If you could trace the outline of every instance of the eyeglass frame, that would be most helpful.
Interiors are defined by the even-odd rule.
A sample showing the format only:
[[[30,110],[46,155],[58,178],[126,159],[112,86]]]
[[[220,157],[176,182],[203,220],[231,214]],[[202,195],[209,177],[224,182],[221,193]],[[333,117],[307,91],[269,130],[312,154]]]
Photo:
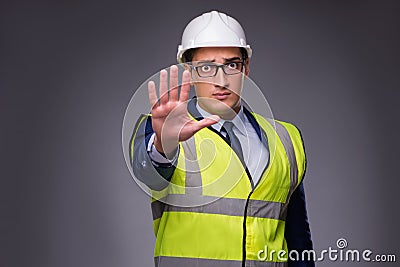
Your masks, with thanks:
[[[241,59],[243,60],[237,61],[230,61],[223,64],[216,64],[211,62],[203,65],[201,66],[193,66],[192,64],[188,64],[191,68],[195,70],[197,74],[200,78],[211,78],[216,76],[218,72],[218,71],[220,67],[223,71],[225,75],[235,75],[241,73],[243,73],[243,71],[245,64],[245,60]],[[203,66],[205,65],[211,65],[216,66],[216,68],[215,73],[211,76],[201,76],[198,70],[198,68]],[[242,64],[240,70],[236,73],[229,74],[225,72],[224,66],[231,63],[238,63]]]

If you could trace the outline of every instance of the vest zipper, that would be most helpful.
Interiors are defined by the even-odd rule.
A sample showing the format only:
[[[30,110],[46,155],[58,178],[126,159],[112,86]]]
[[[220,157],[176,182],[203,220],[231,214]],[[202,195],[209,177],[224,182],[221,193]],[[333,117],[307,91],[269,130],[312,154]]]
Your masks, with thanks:
[[[242,241],[243,239],[242,250],[242,254],[243,252],[242,259],[242,267],[246,267],[246,247],[247,229],[246,225],[247,219],[247,211],[249,203],[250,198],[254,191],[256,187],[260,182],[262,179],[262,175],[259,179],[256,185],[254,185],[252,177],[246,166],[246,172],[250,180],[252,187],[252,189],[247,198],[244,211],[243,230],[243,236]],[[270,163],[270,155],[269,155],[267,163],[264,168],[262,172],[262,174],[264,174]],[[267,140],[264,132],[261,133],[264,135],[265,140]]]
[[[247,229],[246,225],[247,217],[247,211],[249,203],[250,198],[254,190],[252,190],[249,194],[247,199],[246,201],[244,213],[243,228],[243,235],[242,254],[243,252],[242,259],[242,267],[245,267],[246,265],[246,245]]]

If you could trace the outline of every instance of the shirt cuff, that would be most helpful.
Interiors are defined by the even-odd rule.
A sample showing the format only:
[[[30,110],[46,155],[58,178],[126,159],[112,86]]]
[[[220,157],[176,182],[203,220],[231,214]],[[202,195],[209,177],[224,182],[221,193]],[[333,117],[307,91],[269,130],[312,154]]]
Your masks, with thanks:
[[[161,153],[155,148],[154,143],[155,133],[153,133],[149,140],[147,147],[147,151],[152,162],[156,167],[159,167],[163,165],[171,165],[173,161],[174,162],[175,162],[179,154],[179,145],[172,159],[168,159],[165,155]]]

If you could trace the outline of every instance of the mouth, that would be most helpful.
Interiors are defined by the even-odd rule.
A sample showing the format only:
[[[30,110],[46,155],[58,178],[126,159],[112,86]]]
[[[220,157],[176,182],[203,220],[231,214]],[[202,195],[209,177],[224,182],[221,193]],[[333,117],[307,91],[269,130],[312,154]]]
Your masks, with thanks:
[[[229,92],[220,92],[216,93],[212,94],[212,95],[215,99],[222,100],[227,99],[231,93]]]

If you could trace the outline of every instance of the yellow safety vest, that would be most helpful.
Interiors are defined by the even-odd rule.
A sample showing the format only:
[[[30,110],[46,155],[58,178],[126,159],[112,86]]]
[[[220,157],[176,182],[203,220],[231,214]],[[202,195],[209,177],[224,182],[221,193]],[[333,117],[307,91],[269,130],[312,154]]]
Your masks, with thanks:
[[[188,140],[180,143],[180,152],[177,165],[170,183],[179,186],[169,186],[161,191],[153,191],[152,205],[154,231],[156,236],[154,255],[156,267],[191,266],[287,266],[287,262],[278,258],[277,252],[282,250],[288,253],[286,241],[284,236],[286,213],[290,197],[303,178],[306,162],[304,148],[300,133],[294,125],[284,122],[267,120],[259,115],[252,113],[261,128],[261,131],[267,139],[270,156],[269,162],[257,185],[253,187],[248,173],[229,145],[215,132],[207,128],[201,130]],[[259,261],[259,251],[267,248],[274,253],[264,261]],[[199,172],[187,172],[186,167],[195,164]],[[199,200],[199,205],[185,205],[185,202],[192,204]],[[180,198],[182,205],[173,205],[167,203],[179,203]],[[225,186],[230,186],[231,190],[226,190]],[[209,204],[202,205],[205,201]]]

